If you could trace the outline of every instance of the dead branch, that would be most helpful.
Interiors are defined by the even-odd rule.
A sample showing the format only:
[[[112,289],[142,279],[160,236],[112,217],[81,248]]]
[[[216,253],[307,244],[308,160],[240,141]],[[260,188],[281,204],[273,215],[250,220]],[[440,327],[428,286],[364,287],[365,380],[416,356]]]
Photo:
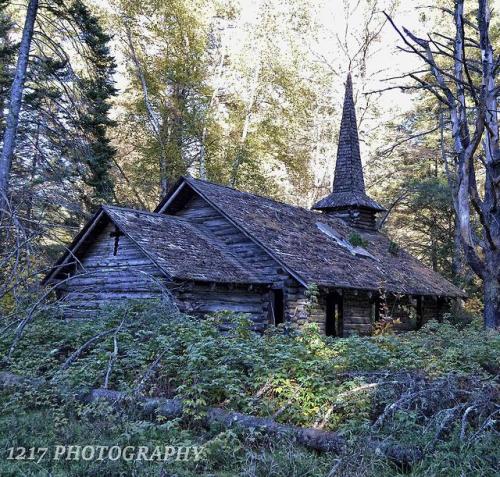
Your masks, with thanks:
[[[147,382],[151,377],[153,373],[158,366],[160,362],[162,357],[163,357],[167,350],[164,350],[159,354],[146,370],[146,371],[140,379],[137,386],[133,389],[133,395],[137,395],[140,394],[143,388]]]
[[[71,354],[63,364],[60,369],[60,371],[64,371],[84,352],[88,349],[95,343],[101,340],[111,334],[115,333],[120,328],[118,327],[102,332],[94,336],[87,341]],[[55,379],[58,374],[56,373],[51,381],[55,381]]]
[[[116,329],[113,339],[114,348],[112,353],[110,354],[110,358],[108,364],[107,370],[105,376],[103,387],[104,389],[108,389],[109,381],[110,377],[114,364],[117,359],[118,355],[118,346],[117,337],[123,326],[125,320],[125,316],[119,325]]]

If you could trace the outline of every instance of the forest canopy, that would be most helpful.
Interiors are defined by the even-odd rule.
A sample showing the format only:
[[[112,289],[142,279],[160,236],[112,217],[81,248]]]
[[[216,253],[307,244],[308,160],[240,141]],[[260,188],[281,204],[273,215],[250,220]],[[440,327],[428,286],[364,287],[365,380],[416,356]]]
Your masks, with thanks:
[[[498,119],[500,22],[494,1],[473,0],[309,0],[0,0],[0,406],[0,475],[99,475],[344,476],[498,476],[500,280],[500,156]],[[169,442],[202,449],[204,458],[188,461],[35,459],[32,450],[67,443],[88,447],[159,446]],[[271,201],[266,198],[309,209],[332,191],[337,150],[342,148],[348,142],[344,172],[358,170],[357,181],[346,180],[348,202],[311,211]],[[272,249],[241,224],[249,215],[228,215],[229,203],[233,212],[250,210],[267,235],[291,246]],[[281,255],[332,274],[331,281],[303,280]],[[223,201],[209,201],[208,189],[222,190]],[[76,296],[74,310],[64,304],[65,295]],[[339,140],[344,91],[347,111]],[[353,211],[363,219],[349,222],[347,216]],[[362,274],[377,276],[373,281],[358,280]],[[20,448],[28,457],[14,457]]]

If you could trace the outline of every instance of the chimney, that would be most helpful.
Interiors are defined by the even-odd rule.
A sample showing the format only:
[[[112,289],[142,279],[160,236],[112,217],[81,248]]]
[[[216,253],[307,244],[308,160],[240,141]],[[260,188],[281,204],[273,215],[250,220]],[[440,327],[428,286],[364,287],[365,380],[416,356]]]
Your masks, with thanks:
[[[334,179],[332,191],[329,195],[314,204],[313,209],[341,218],[353,227],[376,230],[376,213],[386,210],[366,194],[359,144],[357,125],[353,95],[351,73],[347,77],[338,145]]]

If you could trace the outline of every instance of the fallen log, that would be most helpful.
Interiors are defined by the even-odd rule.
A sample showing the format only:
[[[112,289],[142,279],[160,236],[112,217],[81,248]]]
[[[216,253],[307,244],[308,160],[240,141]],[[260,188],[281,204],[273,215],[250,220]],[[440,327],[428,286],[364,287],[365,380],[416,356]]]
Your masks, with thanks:
[[[209,407],[203,421],[205,425],[218,424],[228,428],[233,427],[244,429],[256,429],[271,435],[288,435],[294,438],[296,442],[306,447],[319,451],[340,453],[346,444],[344,438],[337,433],[315,429],[282,424],[270,418],[258,417],[214,407]],[[185,410],[181,399],[174,399],[133,397],[123,392],[100,388],[85,392],[76,390],[75,394],[78,400],[86,402],[93,402],[101,399],[109,402],[118,408],[135,408],[143,417],[152,418],[158,415],[171,419],[181,417]],[[0,372],[0,387],[6,388],[14,386],[30,386],[39,387],[48,382],[38,379],[20,377],[11,373]]]
[[[238,427],[244,429],[256,429],[271,435],[287,435],[293,437],[297,443],[314,450],[322,452],[345,453],[346,447],[345,439],[339,434],[318,429],[306,428],[278,423],[273,419],[253,416],[219,408],[212,407],[207,409],[203,424],[207,426],[217,424],[227,428],[232,427]],[[132,395],[119,391],[100,388],[84,391],[73,390],[71,394],[76,396],[77,400],[84,402],[94,402],[98,400],[104,400],[110,403],[118,409],[127,410],[131,409],[145,419],[153,419],[157,416],[161,416],[171,419],[182,417],[184,412],[183,402],[179,399],[153,398],[139,397],[135,394]],[[383,455],[400,469],[406,471],[423,458],[423,453],[417,446],[403,446],[395,442],[373,440],[370,445],[377,454]],[[17,387],[40,387],[51,383],[39,378],[22,377],[8,372],[0,372],[0,388]],[[333,468],[330,475],[336,474]]]
[[[204,420],[206,425],[218,424],[227,428],[232,427],[238,427],[244,429],[256,429],[269,434],[278,435],[290,435],[300,444],[318,451],[327,452],[341,452],[345,444],[345,440],[337,433],[314,429],[282,424],[270,418],[258,417],[214,407],[209,407]],[[177,399],[145,398],[140,398],[135,401],[141,409],[143,415],[150,417],[158,415],[171,419],[183,416],[183,404],[181,400]],[[113,403],[131,402],[129,396],[124,393],[102,389],[94,389],[89,394],[88,399],[92,401],[103,399]]]

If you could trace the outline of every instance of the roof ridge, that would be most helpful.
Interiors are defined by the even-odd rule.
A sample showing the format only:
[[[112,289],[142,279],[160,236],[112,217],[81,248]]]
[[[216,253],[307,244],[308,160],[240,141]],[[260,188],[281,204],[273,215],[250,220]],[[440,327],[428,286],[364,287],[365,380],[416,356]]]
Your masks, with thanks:
[[[241,190],[231,186],[193,177],[187,176],[182,176],[186,179],[204,183],[215,186],[228,189],[239,193],[259,198],[295,209],[299,209],[308,212],[317,213],[312,209],[292,204],[263,195]]]
[[[114,205],[104,204],[101,206],[104,210],[108,208],[120,210],[147,215],[153,216],[159,218],[170,220],[170,219],[177,220],[187,223],[191,223],[190,221],[182,217],[155,212],[148,211],[141,209],[136,209],[128,207],[116,206]]]
[[[110,208],[114,209],[125,210],[140,213],[155,215],[162,215],[160,214],[142,209],[137,209],[130,207],[119,206],[111,204],[102,204],[101,207],[105,209],[106,208]]]

